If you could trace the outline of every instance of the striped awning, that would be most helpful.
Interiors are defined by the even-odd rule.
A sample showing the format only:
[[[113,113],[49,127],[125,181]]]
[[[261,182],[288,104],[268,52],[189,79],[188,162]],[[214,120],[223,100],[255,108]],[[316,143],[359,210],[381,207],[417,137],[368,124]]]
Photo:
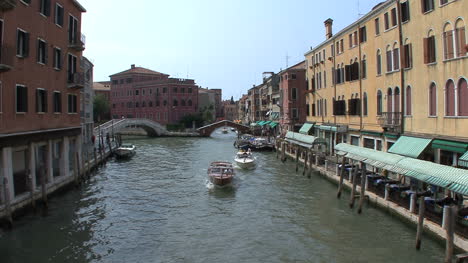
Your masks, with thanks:
[[[432,140],[432,139],[421,138],[405,136],[401,136],[391,147],[388,151],[389,153],[393,153],[409,157],[416,158],[428,147]]]
[[[468,150],[464,155],[459,158],[458,162],[459,166],[466,167],[468,168]]]

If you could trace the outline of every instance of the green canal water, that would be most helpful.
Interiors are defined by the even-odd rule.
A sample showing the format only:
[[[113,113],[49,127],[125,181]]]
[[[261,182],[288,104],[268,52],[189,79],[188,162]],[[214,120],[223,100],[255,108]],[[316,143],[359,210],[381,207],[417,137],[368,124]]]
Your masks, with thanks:
[[[80,188],[55,197],[51,199],[48,215],[30,214],[16,221],[13,231],[0,232],[0,263],[13,262],[443,262],[444,246],[427,237],[423,238],[422,251],[414,250],[415,229],[386,213],[371,207],[366,206],[361,216],[347,206],[348,192],[339,200],[335,197],[336,186],[315,174],[308,178],[294,172],[294,164],[289,161],[284,164],[277,160],[274,153],[256,153],[258,164],[257,169],[248,171],[238,170],[233,187],[221,189],[213,188],[207,181],[207,168],[210,162],[216,160],[233,160],[235,153],[233,146],[234,134],[222,134],[215,131],[211,138],[174,138],[130,139],[137,147],[137,156],[126,162],[109,161],[90,181]]]

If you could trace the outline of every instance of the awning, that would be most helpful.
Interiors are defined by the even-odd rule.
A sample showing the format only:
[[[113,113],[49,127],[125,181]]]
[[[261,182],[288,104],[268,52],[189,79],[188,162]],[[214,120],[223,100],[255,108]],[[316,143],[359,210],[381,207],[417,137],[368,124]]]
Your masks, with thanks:
[[[451,141],[445,140],[435,139],[432,144],[432,148],[437,149],[445,150],[447,151],[460,153],[464,154],[467,151],[468,147],[468,143]]]
[[[315,125],[311,123],[304,123],[300,130],[299,129],[299,133],[305,134],[307,135],[312,127]]]
[[[388,151],[389,153],[393,153],[409,157],[416,158],[427,148],[430,143],[431,143],[432,139],[418,138],[417,137],[401,136],[391,147]]]
[[[262,126],[263,126],[270,123],[272,121],[264,121],[259,125]]]
[[[277,122],[273,122],[273,121],[269,123],[269,126],[272,128],[276,127],[279,123]]]
[[[464,155],[459,158],[458,162],[459,166],[467,167],[468,169],[468,150]]]
[[[317,127],[321,130],[327,131],[331,131],[335,132],[337,131],[337,127],[333,126],[323,125],[321,125]]]
[[[343,143],[339,143],[335,148],[338,154],[356,160],[369,164],[373,166],[401,174],[427,183],[433,185],[439,186],[461,194],[468,195],[468,170],[442,165],[427,161],[406,157],[396,154],[382,152],[370,149]]]
[[[306,135],[299,133],[288,131],[286,135],[286,141],[290,142],[290,143],[299,145],[303,147],[310,148],[312,148],[317,137]]]

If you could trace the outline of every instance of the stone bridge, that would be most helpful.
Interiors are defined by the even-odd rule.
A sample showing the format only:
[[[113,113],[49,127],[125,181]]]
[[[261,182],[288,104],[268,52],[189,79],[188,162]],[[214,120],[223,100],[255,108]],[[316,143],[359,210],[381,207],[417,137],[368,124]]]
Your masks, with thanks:
[[[206,137],[210,136],[212,132],[216,129],[221,127],[228,126],[236,129],[240,132],[242,133],[246,133],[250,131],[250,130],[249,126],[242,125],[228,120],[224,120],[214,123],[213,123],[197,129],[197,130],[201,136],[205,136]]]
[[[131,126],[135,126],[143,129],[147,132],[148,136],[153,136],[151,137],[167,135],[169,133],[164,126],[158,123],[148,119],[125,118],[123,119],[115,119],[105,123],[99,126],[94,128],[94,135],[99,138],[99,132],[105,136],[107,134],[115,134],[123,129]]]

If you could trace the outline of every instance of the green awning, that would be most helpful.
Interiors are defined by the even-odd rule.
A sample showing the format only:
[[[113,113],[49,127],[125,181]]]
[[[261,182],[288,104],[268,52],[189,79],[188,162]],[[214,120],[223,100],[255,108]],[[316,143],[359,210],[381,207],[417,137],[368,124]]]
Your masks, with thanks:
[[[264,121],[259,125],[263,126],[270,123],[272,121]]]
[[[397,139],[398,137],[398,135],[392,134],[384,133],[384,136],[388,138]]]
[[[285,138],[286,138],[286,141],[291,142],[289,143],[300,145],[300,146],[308,148],[312,148],[314,146],[315,142],[318,138],[314,136],[304,135],[304,134],[288,131]]]
[[[431,143],[432,139],[419,138],[406,136],[401,136],[391,147],[388,151],[389,153],[393,153],[409,157],[416,158],[427,148],[430,143]]]
[[[273,121],[269,123],[269,126],[272,128],[276,127],[279,123],[277,122],[273,122]]]
[[[468,169],[468,150],[464,155],[459,158],[458,162],[459,166],[467,167]]]
[[[468,148],[468,143],[451,141],[445,140],[435,139],[432,144],[432,148],[437,149],[439,149],[452,152],[462,153],[462,154],[466,152]]]
[[[299,129],[299,133],[305,134],[307,135],[312,127],[315,125],[311,123],[304,123],[300,130]]]
[[[331,131],[335,132],[337,131],[337,127],[334,126],[322,125],[318,127],[320,130],[327,131]]]
[[[256,121],[257,124],[259,124],[263,122],[264,121]]]
[[[362,131],[361,134],[365,135],[376,136],[381,137],[382,135],[383,134],[379,132],[367,131]]]
[[[395,154],[382,152],[370,149],[343,143],[340,143],[334,147],[339,155],[369,164],[373,166],[381,168],[407,176],[434,185],[442,187],[461,194],[468,195],[468,170],[453,167],[422,160],[402,156]]]

